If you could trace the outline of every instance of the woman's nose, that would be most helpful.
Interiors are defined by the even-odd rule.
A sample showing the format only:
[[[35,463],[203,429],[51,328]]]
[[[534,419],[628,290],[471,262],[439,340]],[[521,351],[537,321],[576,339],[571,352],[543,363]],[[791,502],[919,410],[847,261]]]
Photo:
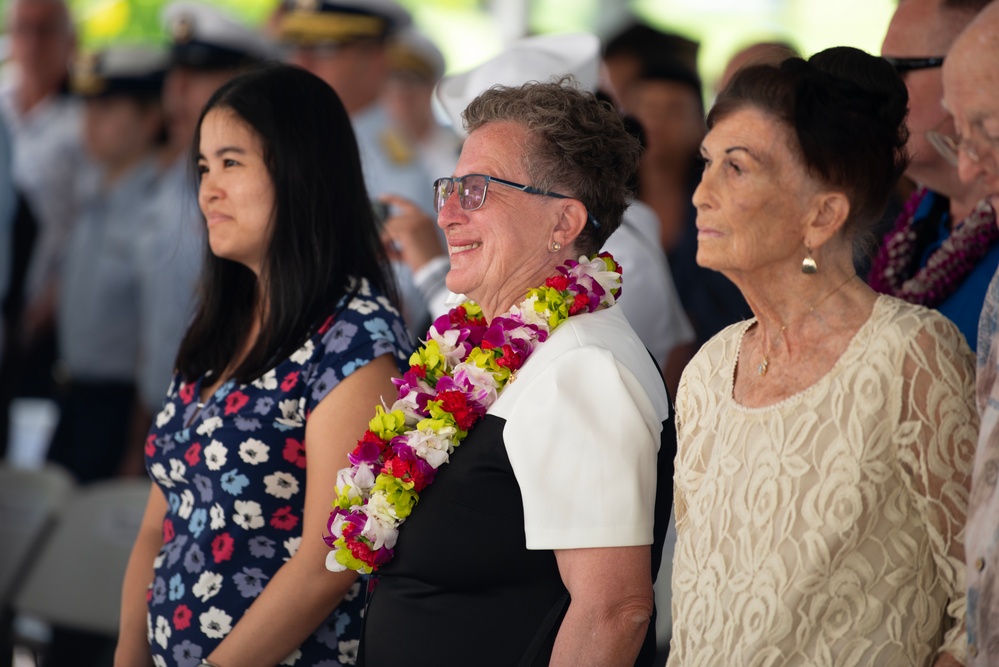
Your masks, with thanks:
[[[712,196],[709,181],[709,176],[707,166],[702,173],[700,182],[698,184],[692,197],[692,202],[697,210],[709,207]]]
[[[203,209],[207,204],[218,199],[220,195],[220,190],[212,176],[211,172],[202,173],[199,185],[198,196],[199,203]]]
[[[444,201],[438,214],[437,224],[442,229],[454,222],[462,220],[466,215],[465,211],[461,208],[458,193],[459,185],[454,185]]]

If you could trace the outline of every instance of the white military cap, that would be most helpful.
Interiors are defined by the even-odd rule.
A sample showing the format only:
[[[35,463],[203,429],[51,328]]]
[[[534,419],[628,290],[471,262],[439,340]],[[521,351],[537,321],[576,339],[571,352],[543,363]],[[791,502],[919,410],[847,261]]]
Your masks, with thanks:
[[[360,39],[384,39],[413,23],[410,13],[394,0],[286,0],[285,12],[280,24],[280,35],[282,40],[301,45],[324,43],[344,43]]]
[[[401,31],[393,37],[389,47],[389,58],[390,68],[395,72],[409,73],[433,83],[440,79],[444,75],[445,63],[443,55],[434,43],[425,35],[411,26]]]
[[[166,71],[169,63],[167,55],[164,50],[139,46],[118,46],[92,53],[84,54],[77,58],[72,66],[70,83],[74,93],[87,97],[96,97],[120,94],[143,95],[158,95],[161,91]]]
[[[240,20],[216,7],[192,2],[173,2],[165,7],[162,16],[164,26],[171,39],[171,64],[207,70],[236,68],[276,58],[278,54],[276,47],[269,39]]]
[[[570,34],[533,36],[514,41],[497,56],[466,72],[445,77],[438,83],[435,93],[456,132],[465,137],[461,114],[478,95],[496,85],[519,86],[531,81],[547,82],[565,75],[572,75],[582,89],[593,91],[597,88],[600,62],[600,39],[591,33],[573,33]]]

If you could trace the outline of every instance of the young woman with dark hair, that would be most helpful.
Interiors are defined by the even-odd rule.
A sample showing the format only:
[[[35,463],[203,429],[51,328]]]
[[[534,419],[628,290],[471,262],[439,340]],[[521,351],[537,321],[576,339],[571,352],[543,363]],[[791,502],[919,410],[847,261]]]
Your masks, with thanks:
[[[394,291],[386,274],[349,119],[333,89],[314,76],[291,66],[275,65],[237,77],[214,94],[201,115],[191,156],[197,171],[198,203],[206,221],[208,244],[198,309],[177,355],[177,373],[146,444],[147,466],[155,483],[124,581],[118,665],[149,664],[151,650],[154,664],[273,665],[292,658],[295,665],[352,664],[360,629],[361,581],[346,573],[332,574],[323,567],[328,550],[322,539],[336,476],[366,425],[367,407],[393,391],[390,379],[408,356],[409,338],[393,303]]]

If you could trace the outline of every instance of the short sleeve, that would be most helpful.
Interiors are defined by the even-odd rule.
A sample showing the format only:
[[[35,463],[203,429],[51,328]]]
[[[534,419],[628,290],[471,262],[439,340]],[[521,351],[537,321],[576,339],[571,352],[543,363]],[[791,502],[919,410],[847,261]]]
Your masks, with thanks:
[[[305,415],[309,414],[342,380],[377,357],[391,355],[401,373],[405,368],[411,349],[408,333],[400,315],[388,299],[372,290],[366,281],[353,297],[321,326],[317,334],[312,338],[295,354],[312,360],[306,366]]]
[[[521,491],[524,507],[527,549],[559,549],[647,545],[653,543],[657,458],[662,425],[652,401],[637,378],[617,361],[608,349],[580,346],[557,357],[524,389],[504,428],[503,439]]]

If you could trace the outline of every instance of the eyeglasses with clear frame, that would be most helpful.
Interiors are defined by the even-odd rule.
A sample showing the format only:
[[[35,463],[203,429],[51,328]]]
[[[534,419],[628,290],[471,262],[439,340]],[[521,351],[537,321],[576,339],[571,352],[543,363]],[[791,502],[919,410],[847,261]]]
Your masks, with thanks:
[[[927,131],[925,135],[929,143],[953,166],[957,166],[959,161],[959,154],[962,150],[971,161],[992,171],[996,170],[998,166],[993,152],[999,149],[999,140],[983,136],[983,141],[977,140],[970,137],[957,138],[945,133],[940,128],[949,120],[949,116],[935,128]]]
[[[882,56],[901,76],[910,71],[942,67],[945,59],[944,56],[930,57],[917,57],[913,58],[907,57],[900,57]]]
[[[484,204],[490,183],[495,183],[531,194],[562,199],[571,199],[571,197],[557,193],[543,190],[527,185],[517,183],[496,177],[482,174],[469,174],[459,177],[445,177],[437,179],[433,185],[435,211],[439,213],[457,186],[458,200],[462,209],[468,211],[478,210]],[[587,211],[588,221],[596,228],[600,228],[600,223]]]

